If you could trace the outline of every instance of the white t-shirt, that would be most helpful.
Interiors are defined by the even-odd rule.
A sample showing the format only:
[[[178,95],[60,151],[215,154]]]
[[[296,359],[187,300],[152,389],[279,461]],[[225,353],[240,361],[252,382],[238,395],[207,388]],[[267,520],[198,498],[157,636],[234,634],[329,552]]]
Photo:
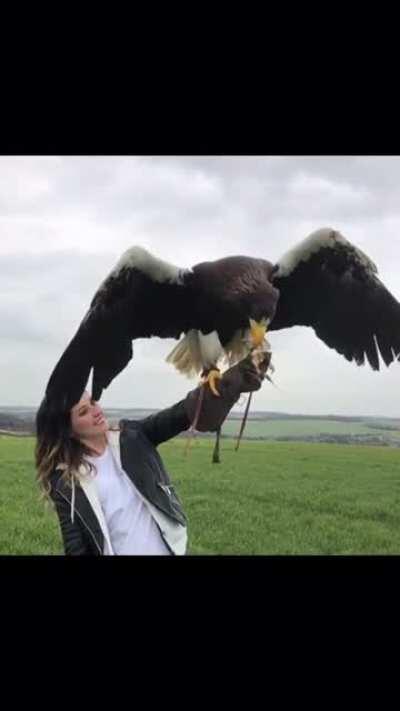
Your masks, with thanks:
[[[100,501],[109,531],[111,544],[116,555],[167,555],[171,554],[164,542],[158,527],[143,499],[126,473],[119,466],[115,460],[111,449],[108,445],[105,451],[101,456],[87,456],[86,458],[95,466],[97,471],[96,480]],[[104,555],[110,554],[106,540],[104,546]]]

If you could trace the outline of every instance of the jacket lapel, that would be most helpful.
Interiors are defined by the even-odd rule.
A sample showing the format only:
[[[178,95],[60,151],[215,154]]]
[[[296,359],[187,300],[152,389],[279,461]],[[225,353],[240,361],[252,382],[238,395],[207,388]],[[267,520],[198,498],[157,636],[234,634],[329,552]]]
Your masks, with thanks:
[[[85,466],[81,465],[78,470],[79,482],[86,496],[89,501],[96,516],[112,556],[114,553],[111,543],[108,529],[104,515],[99,498],[96,481],[96,477],[88,476]]]

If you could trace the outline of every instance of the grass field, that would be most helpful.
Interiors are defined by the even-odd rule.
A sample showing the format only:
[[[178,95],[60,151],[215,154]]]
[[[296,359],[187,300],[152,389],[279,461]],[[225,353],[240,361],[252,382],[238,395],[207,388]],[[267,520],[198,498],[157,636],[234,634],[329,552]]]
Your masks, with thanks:
[[[400,453],[398,449],[318,444],[243,441],[237,453],[233,451],[234,441],[222,440],[222,461],[220,465],[211,465],[212,440],[195,440],[188,458],[184,457],[185,440],[176,439],[161,446],[160,452],[184,505],[189,521],[189,554],[312,554],[400,554],[399,506],[400,502]],[[57,518],[51,510],[46,510],[39,499],[33,464],[34,438],[0,437],[0,554],[63,554]]]

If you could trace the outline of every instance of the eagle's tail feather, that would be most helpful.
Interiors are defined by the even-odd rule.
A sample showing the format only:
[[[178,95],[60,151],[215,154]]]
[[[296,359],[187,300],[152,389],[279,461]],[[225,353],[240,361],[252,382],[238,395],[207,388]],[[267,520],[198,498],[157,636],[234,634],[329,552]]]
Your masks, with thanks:
[[[202,371],[203,367],[198,332],[194,329],[192,329],[183,337],[168,355],[165,360],[172,365],[180,372],[188,377],[192,377],[198,375]]]

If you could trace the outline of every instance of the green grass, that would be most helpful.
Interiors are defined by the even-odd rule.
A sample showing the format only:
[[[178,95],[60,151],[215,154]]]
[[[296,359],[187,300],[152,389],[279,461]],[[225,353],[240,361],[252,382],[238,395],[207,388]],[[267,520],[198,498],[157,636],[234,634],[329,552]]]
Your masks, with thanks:
[[[33,459],[34,439],[29,437],[10,437],[0,436],[0,554],[28,555],[33,554],[63,554],[57,518],[52,512],[46,509],[43,503],[39,498],[39,491],[35,479],[35,472]]]
[[[188,457],[184,456],[185,439],[176,439],[161,446],[160,452],[184,505],[189,521],[189,554],[333,554],[400,554],[399,506],[400,502],[400,453],[398,449],[374,447],[319,444],[243,441],[237,454],[232,440],[222,440],[222,462],[218,465],[211,464],[213,441],[196,439]],[[61,554],[62,550],[57,518],[51,510],[46,510],[40,501],[34,477],[33,455],[34,439],[0,437],[0,554]]]

